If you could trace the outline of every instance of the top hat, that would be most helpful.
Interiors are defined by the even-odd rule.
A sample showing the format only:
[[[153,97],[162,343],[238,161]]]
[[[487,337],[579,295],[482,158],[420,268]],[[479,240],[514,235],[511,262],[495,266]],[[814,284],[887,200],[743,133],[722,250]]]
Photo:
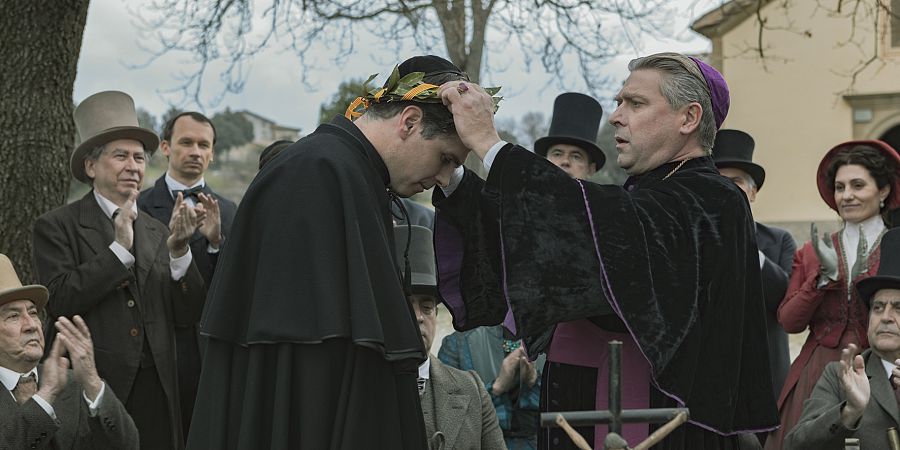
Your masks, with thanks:
[[[884,141],[876,140],[861,140],[857,141],[849,141],[838,145],[833,148],[824,156],[819,165],[817,171],[817,184],[820,196],[831,209],[838,211],[834,196],[834,186],[828,186],[827,173],[828,169],[834,157],[839,153],[857,146],[865,146],[872,147],[881,153],[888,159],[893,161],[897,170],[895,174],[891,190],[885,202],[889,209],[900,207],[900,156],[897,151]]]
[[[603,113],[601,105],[594,98],[580,93],[568,92],[560,95],[555,99],[552,120],[547,136],[538,139],[534,145],[536,154],[546,157],[549,149],[553,144],[560,143],[578,146],[587,152],[599,171],[605,163],[605,156],[596,142],[598,132]]]
[[[401,263],[401,268],[404,264],[403,259],[406,252],[408,238],[411,233],[411,238],[408,251],[408,259],[411,270],[411,282],[413,294],[436,295],[436,271],[435,254],[433,245],[432,232],[429,228],[415,225],[398,225],[394,227],[396,251],[397,256]]]
[[[105,91],[93,95],[87,98],[77,106],[74,112],[74,119],[81,142],[76,148],[71,157],[70,166],[73,176],[78,180],[85,183],[90,183],[84,168],[84,160],[93,149],[108,142],[120,139],[133,139],[142,143],[145,151],[153,153],[159,145],[159,138],[154,132],[139,126],[133,100],[127,93],[116,91]]]
[[[889,229],[882,237],[879,245],[880,251],[880,262],[876,276],[869,277],[858,281],[855,285],[862,299],[869,308],[871,305],[871,299],[878,290],[885,289],[900,289],[900,229]]]
[[[0,254],[0,305],[19,300],[31,300],[39,310],[44,308],[47,303],[49,295],[48,291],[43,285],[31,285],[23,286],[9,258],[5,254]]]
[[[743,171],[750,175],[756,186],[757,190],[760,190],[765,180],[765,170],[760,166],[752,162],[752,157],[755,146],[755,141],[750,135],[742,131],[730,129],[724,129],[717,132],[713,149],[713,157],[716,167],[721,168],[735,168]]]

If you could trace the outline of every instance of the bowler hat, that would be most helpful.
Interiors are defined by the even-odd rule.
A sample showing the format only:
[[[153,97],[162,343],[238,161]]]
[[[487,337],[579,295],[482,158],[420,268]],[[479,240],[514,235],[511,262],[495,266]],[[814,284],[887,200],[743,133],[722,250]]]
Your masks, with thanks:
[[[401,267],[405,266],[404,258],[408,258],[411,270],[411,286],[414,294],[434,295],[437,291],[435,255],[431,230],[425,227],[414,225],[396,225],[394,229],[396,252]],[[407,240],[410,242],[407,253]]]
[[[880,251],[880,261],[878,270],[876,275],[858,281],[855,286],[859,293],[861,298],[867,306],[871,306],[871,299],[878,290],[885,289],[900,289],[900,229],[890,229],[882,237],[879,245]]]
[[[760,166],[752,162],[752,157],[755,146],[755,141],[750,135],[742,131],[730,129],[724,129],[717,132],[713,149],[713,157],[716,167],[721,168],[735,168],[743,171],[750,175],[756,186],[757,190],[760,190],[765,180],[765,170]]]
[[[828,184],[827,173],[833,159],[839,153],[853,148],[857,146],[864,146],[871,147],[883,154],[885,158],[893,162],[894,166],[898,173],[895,173],[891,187],[891,191],[888,196],[885,202],[889,209],[900,207],[900,156],[895,149],[885,142],[878,140],[861,140],[857,141],[850,141],[840,144],[829,150],[823,158],[820,163],[817,170],[817,184],[820,196],[831,209],[838,211],[834,196],[834,186]]]
[[[81,142],[76,148],[71,157],[70,166],[73,176],[78,180],[85,183],[90,183],[84,168],[84,160],[93,149],[99,146],[118,139],[133,139],[142,143],[145,151],[152,153],[159,146],[159,138],[154,132],[139,126],[133,100],[127,93],[116,91],[104,91],[88,97],[77,106],[74,112],[74,119]]]
[[[574,145],[585,150],[595,164],[598,171],[605,163],[605,156],[596,142],[598,132],[603,113],[601,105],[594,98],[580,93],[568,92],[560,95],[555,99],[552,120],[547,136],[539,138],[534,145],[536,154],[546,157],[551,146],[558,143]]]
[[[0,305],[19,300],[29,300],[33,302],[38,309],[43,309],[48,301],[49,294],[47,288],[41,285],[31,285],[23,286],[9,258],[5,254],[0,254]]]

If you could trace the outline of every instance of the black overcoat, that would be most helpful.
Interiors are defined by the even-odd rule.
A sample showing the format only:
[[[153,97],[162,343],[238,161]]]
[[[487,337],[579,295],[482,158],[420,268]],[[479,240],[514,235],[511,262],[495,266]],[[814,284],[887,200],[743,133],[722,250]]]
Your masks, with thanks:
[[[417,368],[426,356],[422,340],[401,284],[394,253],[393,230],[389,209],[389,173],[377,151],[354,124],[340,116],[291,146],[264,167],[251,184],[238,209],[228,241],[220,257],[201,324],[201,335],[208,338],[200,386],[188,443],[190,449],[425,449],[424,427],[416,382]]]

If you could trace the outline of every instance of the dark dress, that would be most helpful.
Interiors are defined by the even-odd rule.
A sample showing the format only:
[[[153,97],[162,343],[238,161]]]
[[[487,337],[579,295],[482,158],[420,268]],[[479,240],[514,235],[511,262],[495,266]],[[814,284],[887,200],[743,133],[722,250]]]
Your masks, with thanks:
[[[459,330],[500,323],[524,338],[531,355],[550,347],[556,324],[585,318],[605,329],[626,331],[633,337],[650,368],[651,406],[688,406],[692,419],[655,447],[661,449],[719,449],[738,448],[737,434],[771,429],[778,423],[766,349],[764,309],[753,224],[746,196],[718,173],[709,157],[692,159],[672,174],[674,162],[627,181],[626,187],[598,185],[573,179],[552,164],[522,148],[508,145],[497,154],[486,183],[468,173],[450,198],[436,192],[436,241],[440,292]],[[583,393],[566,397],[582,401],[596,392],[596,370],[576,367],[558,381],[550,379],[554,370],[545,368],[545,384]],[[607,342],[583,342],[581,347],[605,346]]]
[[[229,240],[220,257],[201,324],[201,333],[208,341],[188,446],[192,449],[426,449],[423,421],[416,382],[418,365],[427,357],[414,318],[404,295],[394,255],[393,228],[389,212],[388,171],[375,149],[353,123],[339,116],[291,146],[264,167],[251,184],[237,212]]]

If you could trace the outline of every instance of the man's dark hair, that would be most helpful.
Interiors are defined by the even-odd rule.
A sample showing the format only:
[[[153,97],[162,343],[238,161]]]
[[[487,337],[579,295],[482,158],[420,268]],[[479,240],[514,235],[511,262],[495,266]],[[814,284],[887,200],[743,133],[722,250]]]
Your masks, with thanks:
[[[175,123],[180,117],[188,116],[198,122],[209,124],[213,131],[213,145],[215,145],[217,135],[215,126],[211,120],[201,113],[197,112],[189,111],[180,113],[167,121],[163,129],[161,140],[166,141],[171,143]]]
[[[265,165],[282,151],[286,148],[293,144],[293,141],[285,140],[279,140],[274,142],[265,148],[260,154],[259,160],[259,164],[258,168],[261,170]]]
[[[892,186],[897,175],[894,161],[887,157],[882,153],[873,147],[866,145],[857,145],[850,148],[846,148],[835,154],[826,172],[826,180],[829,187],[834,190],[836,174],[839,168],[846,165],[858,165],[864,167],[875,181],[878,189],[888,186]],[[881,212],[884,213],[887,205],[881,208]]]
[[[435,103],[428,103],[408,101],[394,101],[396,102],[373,103],[366,109],[366,114],[370,114],[379,119],[388,119],[394,117],[409,106],[417,106],[423,111],[422,126],[422,136],[427,139],[439,136],[443,136],[456,134],[455,125],[452,114],[446,106],[439,102]],[[424,76],[423,82],[436,85],[440,85],[450,81],[462,80],[468,82],[468,76],[460,72],[446,71]]]

